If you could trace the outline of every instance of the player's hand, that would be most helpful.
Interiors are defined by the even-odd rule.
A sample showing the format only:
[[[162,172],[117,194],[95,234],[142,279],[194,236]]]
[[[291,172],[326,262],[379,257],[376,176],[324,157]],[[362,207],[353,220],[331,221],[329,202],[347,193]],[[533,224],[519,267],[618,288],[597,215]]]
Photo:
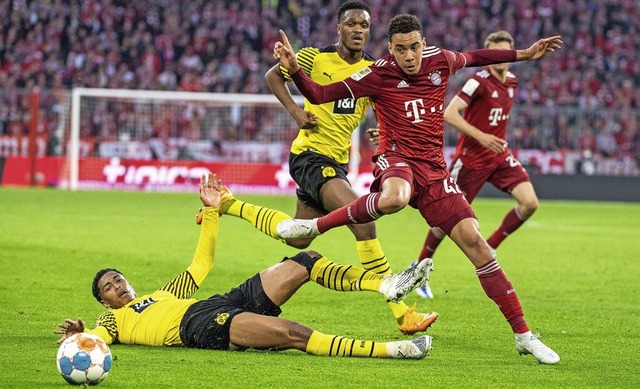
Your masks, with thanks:
[[[379,145],[379,127],[375,127],[377,128],[370,128],[366,130],[366,133],[370,142],[375,145]]]
[[[518,60],[534,60],[540,58],[548,52],[553,52],[557,49],[560,49],[563,43],[559,36],[554,36],[539,40],[526,50],[518,50]]]
[[[317,127],[317,116],[310,112],[300,109],[295,112],[292,115],[298,126],[302,129],[312,129]]]
[[[75,334],[84,332],[85,328],[85,324],[81,318],[78,318],[77,321],[70,319],[65,319],[65,323],[59,323],[58,326],[61,329],[53,331],[56,334],[61,334],[62,336],[55,342],[58,344],[62,343],[66,339],[71,336]]]
[[[222,184],[220,179],[219,181],[216,174],[210,172],[210,173],[202,175],[201,180],[199,187],[200,198],[204,206],[211,207],[218,207],[220,204],[220,188]]]
[[[289,74],[294,74],[299,70],[299,66],[297,62],[295,54],[284,31],[283,30],[279,30],[282,42],[276,42],[274,46],[273,53],[274,59],[278,60],[282,66],[286,68]]]
[[[507,141],[501,138],[491,134],[483,133],[477,140],[482,146],[492,151],[493,152],[498,154],[503,152],[507,149],[508,145]]]

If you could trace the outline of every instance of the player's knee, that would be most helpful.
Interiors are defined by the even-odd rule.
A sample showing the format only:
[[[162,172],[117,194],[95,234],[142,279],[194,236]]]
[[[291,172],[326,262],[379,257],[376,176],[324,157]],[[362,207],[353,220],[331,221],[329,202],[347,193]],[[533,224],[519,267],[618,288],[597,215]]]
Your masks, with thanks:
[[[538,200],[536,197],[532,197],[534,198],[528,199],[521,204],[521,215],[524,220],[525,220],[532,216],[538,208],[539,204]]]
[[[317,261],[322,255],[314,251],[311,250],[307,251],[301,252],[290,258],[285,258],[293,261],[303,266],[307,271],[310,275],[313,267]]]
[[[386,214],[394,213],[399,211],[406,207],[408,203],[410,198],[402,193],[393,193],[382,196],[379,203],[379,208]]]

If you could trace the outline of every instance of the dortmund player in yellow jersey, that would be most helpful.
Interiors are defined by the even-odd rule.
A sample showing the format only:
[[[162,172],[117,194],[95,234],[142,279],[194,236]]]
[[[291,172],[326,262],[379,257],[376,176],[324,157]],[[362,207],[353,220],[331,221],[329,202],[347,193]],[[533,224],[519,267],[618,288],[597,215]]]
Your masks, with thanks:
[[[347,167],[351,143],[351,135],[363,119],[370,104],[368,99],[346,99],[319,105],[315,105],[305,101],[304,110],[295,103],[285,82],[292,81],[286,69],[276,65],[266,73],[265,80],[270,89],[301,127],[298,135],[292,144],[289,165],[290,174],[299,186],[295,218],[310,219],[320,217],[357,199],[358,195],[351,186],[347,178]],[[321,49],[313,47],[303,48],[297,55],[299,64],[312,79],[321,84],[327,84],[344,79],[373,63],[373,59],[363,51],[369,35],[371,18],[368,5],[359,1],[349,1],[342,4],[337,13],[339,42]],[[243,218],[266,234],[278,239],[275,228],[279,222],[292,217],[282,212],[242,202],[225,192],[220,212]],[[381,274],[391,274],[391,268],[377,238],[375,224],[371,222],[366,224],[356,224],[348,226],[356,238],[356,247],[360,261],[365,269]],[[401,302],[397,303],[390,302],[389,306],[397,322],[399,330],[405,334],[413,334],[427,329],[439,317],[436,312],[421,313]],[[286,239],[287,244],[297,248],[307,248],[314,238]]]
[[[371,291],[383,294],[388,300],[397,301],[426,281],[432,265],[428,260],[395,275],[382,275],[352,266],[340,265],[313,251],[302,252],[266,269],[225,294],[217,294],[205,300],[197,300],[192,298],[213,266],[219,226],[220,183],[214,173],[202,178],[199,191],[204,208],[200,235],[193,260],[185,270],[155,292],[139,296],[121,272],[111,268],[101,270],[96,274],[92,286],[93,295],[107,310],[98,318],[95,329],[87,329],[81,319],[66,319],[54,333],[62,335],[58,343],[75,333],[88,332],[98,335],[108,343],[136,344],[154,346],[182,346],[194,348],[227,350],[252,348],[277,350],[296,349],[315,355],[419,359],[425,357],[431,348],[432,337],[426,335],[410,340],[387,342],[364,341],[324,334],[298,323],[279,317],[282,305],[305,283],[311,280],[327,288],[339,291]]]

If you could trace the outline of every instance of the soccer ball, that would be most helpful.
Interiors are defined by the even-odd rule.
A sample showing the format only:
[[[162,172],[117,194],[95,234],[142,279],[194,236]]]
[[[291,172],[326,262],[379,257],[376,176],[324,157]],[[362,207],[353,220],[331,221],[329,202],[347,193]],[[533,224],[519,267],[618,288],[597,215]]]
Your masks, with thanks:
[[[57,353],[57,367],[62,376],[68,383],[76,385],[96,385],[105,379],[111,368],[112,362],[112,358],[110,350],[107,344],[99,337],[95,335],[87,333],[81,333],[70,336],[60,346]]]

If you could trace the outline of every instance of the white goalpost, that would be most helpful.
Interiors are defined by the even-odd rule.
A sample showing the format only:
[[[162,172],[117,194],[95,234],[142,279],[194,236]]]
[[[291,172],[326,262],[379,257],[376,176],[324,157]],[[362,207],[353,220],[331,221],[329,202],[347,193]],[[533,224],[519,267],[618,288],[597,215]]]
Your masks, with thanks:
[[[113,89],[91,88],[76,88],[72,90],[70,124],[67,152],[68,164],[68,182],[62,182],[60,186],[73,190],[85,188],[95,188],[81,169],[93,170],[95,176],[110,167],[90,166],[93,160],[110,158],[117,163],[119,159],[203,161],[208,162],[265,162],[286,164],[290,143],[299,131],[296,124],[274,95]],[[359,131],[355,131],[352,137],[352,149],[350,161],[350,172],[357,174],[359,169]],[[112,168],[108,173],[114,176],[130,178],[135,174],[144,174],[139,171],[134,173],[130,171],[114,173]],[[294,100],[302,106],[303,96],[294,95]],[[157,174],[165,176],[179,173],[163,171]]]

